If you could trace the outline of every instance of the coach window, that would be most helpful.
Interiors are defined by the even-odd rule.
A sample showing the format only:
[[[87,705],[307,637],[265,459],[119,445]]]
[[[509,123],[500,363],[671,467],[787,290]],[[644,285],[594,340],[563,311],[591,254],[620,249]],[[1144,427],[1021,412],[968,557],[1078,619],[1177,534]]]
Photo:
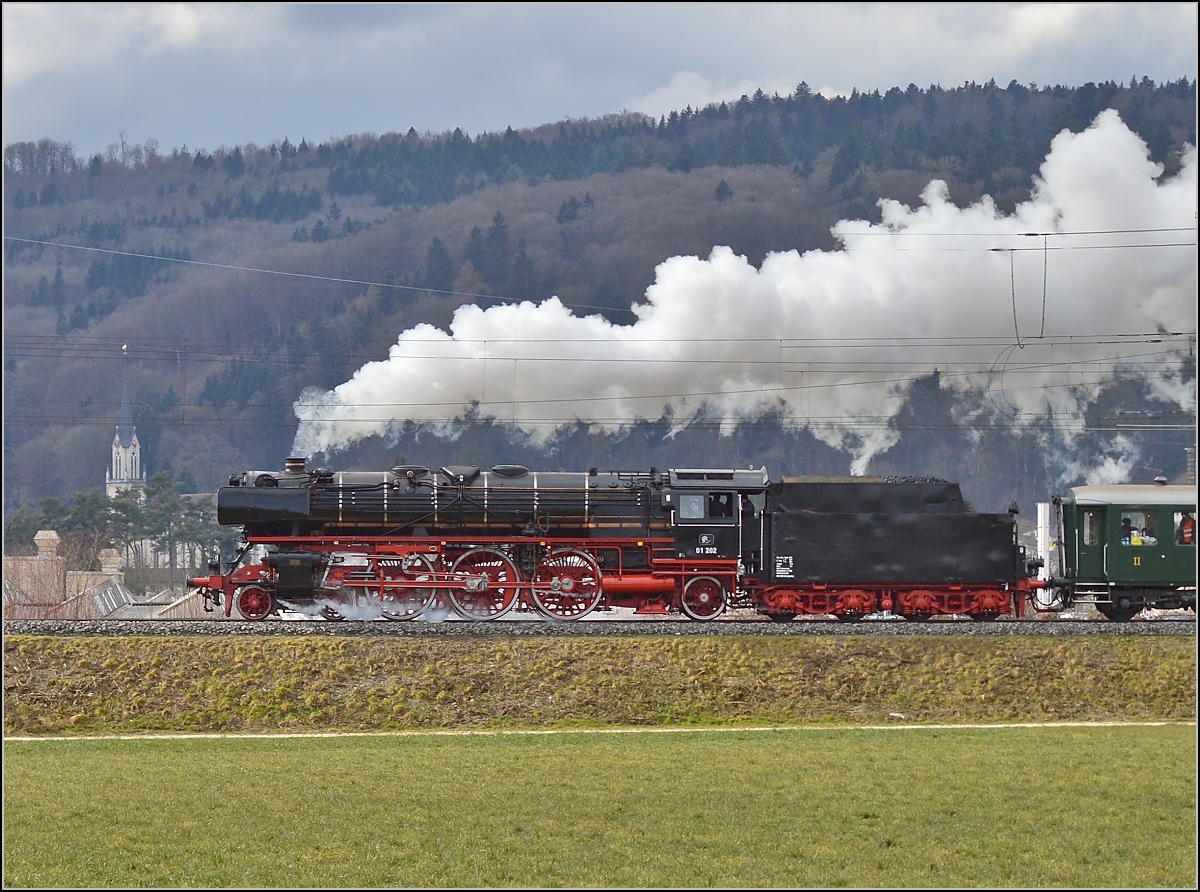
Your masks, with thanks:
[[[1100,513],[1095,510],[1086,510],[1082,512],[1082,522],[1083,544],[1090,546],[1099,544],[1101,524],[1100,523]]]
[[[1151,545],[1157,545],[1157,511],[1124,511],[1121,515],[1120,538],[1121,544],[1134,546]]]
[[[1194,513],[1190,511],[1174,512],[1175,543],[1180,545],[1195,545],[1195,522]]]

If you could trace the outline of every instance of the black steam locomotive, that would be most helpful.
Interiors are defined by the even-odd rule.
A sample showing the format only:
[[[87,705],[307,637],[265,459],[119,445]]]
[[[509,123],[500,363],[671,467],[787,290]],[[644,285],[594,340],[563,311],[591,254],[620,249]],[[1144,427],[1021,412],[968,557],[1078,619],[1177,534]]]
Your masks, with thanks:
[[[831,615],[844,622],[884,613],[914,621],[949,615],[985,620],[1023,612],[1038,570],[1016,538],[1016,505],[1006,514],[975,514],[953,482],[866,477],[785,477],[776,483],[760,470],[686,469],[636,471],[537,472],[518,465],[440,467],[398,466],[383,472],[335,472],[289,458],[283,472],[247,471],[218,492],[218,521],[243,528],[244,546],[232,563],[210,565],[211,575],[189,580],[211,604],[258,621],[283,610],[332,619],[371,617],[398,620],[453,615],[491,621],[516,609],[567,621],[620,607],[639,615],[680,615],[699,621],[712,620],[730,608],[747,608],[778,622],[804,615]]]

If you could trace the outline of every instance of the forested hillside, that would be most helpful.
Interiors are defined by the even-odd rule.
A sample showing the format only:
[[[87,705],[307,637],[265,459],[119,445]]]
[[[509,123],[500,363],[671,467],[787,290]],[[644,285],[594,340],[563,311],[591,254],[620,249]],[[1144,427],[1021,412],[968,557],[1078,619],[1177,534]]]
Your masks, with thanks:
[[[735,103],[679,111],[657,121],[633,113],[548,124],[533,131],[478,134],[401,131],[315,143],[296,132],[269,146],[171,147],[119,143],[89,159],[50,139],[4,147],[4,511],[102,487],[120,404],[125,354],[136,426],[150,474],[171,470],[189,491],[210,492],[242,468],[280,468],[297,438],[296,402],[307,389],[330,390],[388,352],[400,334],[424,323],[446,331],[458,307],[557,298],[578,317],[600,313],[609,325],[630,325],[664,261],[679,256],[707,257],[722,245],[757,268],[774,252],[833,252],[840,248],[831,228],[844,219],[881,223],[881,197],[915,208],[932,180],[944,180],[951,203],[963,209],[989,195],[997,214],[1009,214],[1029,198],[1056,134],[1083,132],[1108,108],[1144,141],[1164,180],[1179,173],[1185,146],[1196,144],[1196,84],[1134,80],[1076,87],[1024,85],[906,88],[827,99],[800,84],[791,96],[747,95]],[[513,434],[518,412],[517,362],[502,368],[496,353],[474,406],[447,406],[446,420],[467,414],[451,433],[446,425],[407,423],[401,408],[388,432],[313,457],[334,467],[514,463],[556,468],[766,465],[772,473],[847,473],[847,453],[776,411],[731,431],[701,419],[685,427],[668,415],[601,434],[577,422],[546,440]],[[899,440],[872,458],[868,473],[926,475],[958,480],[976,507],[996,511],[1019,499],[1024,509],[1061,487],[1064,471],[1035,425],[1016,430],[939,384],[938,369],[913,370],[905,407],[893,420]],[[1130,379],[1104,387],[1075,446],[1111,444],[1118,423],[1138,452],[1138,475],[1181,477],[1195,416]],[[434,399],[438,381],[421,380],[389,399],[398,404]],[[509,385],[512,417],[487,404]],[[534,400],[538,383],[524,376],[521,395]]]

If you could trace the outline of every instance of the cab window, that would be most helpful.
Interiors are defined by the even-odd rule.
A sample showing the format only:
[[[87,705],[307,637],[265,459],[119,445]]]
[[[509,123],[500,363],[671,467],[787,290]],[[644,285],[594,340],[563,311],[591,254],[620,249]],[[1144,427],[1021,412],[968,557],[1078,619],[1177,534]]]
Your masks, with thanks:
[[[690,520],[701,519],[705,518],[706,501],[707,497],[701,494],[679,495],[678,504],[678,515],[681,520]]]
[[[734,515],[733,504],[734,506],[734,494],[731,492],[714,492],[709,495],[708,509],[708,516],[712,518],[732,518]]]
[[[731,492],[710,492],[703,493],[680,495],[678,499],[678,519],[683,520],[695,520],[727,518],[731,520],[734,516],[735,493]]]

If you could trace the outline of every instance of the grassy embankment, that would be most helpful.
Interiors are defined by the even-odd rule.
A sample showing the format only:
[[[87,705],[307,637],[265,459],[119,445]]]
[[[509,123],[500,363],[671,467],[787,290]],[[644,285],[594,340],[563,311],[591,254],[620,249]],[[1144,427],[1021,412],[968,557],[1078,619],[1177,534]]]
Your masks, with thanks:
[[[977,638],[922,637],[856,638],[752,637],[572,638],[512,637],[471,640],[439,638],[68,638],[12,636],[5,639],[4,730],[9,735],[224,731],[374,730],[685,725],[948,723],[1055,721],[1194,720],[1196,711],[1196,646],[1195,637]]]

